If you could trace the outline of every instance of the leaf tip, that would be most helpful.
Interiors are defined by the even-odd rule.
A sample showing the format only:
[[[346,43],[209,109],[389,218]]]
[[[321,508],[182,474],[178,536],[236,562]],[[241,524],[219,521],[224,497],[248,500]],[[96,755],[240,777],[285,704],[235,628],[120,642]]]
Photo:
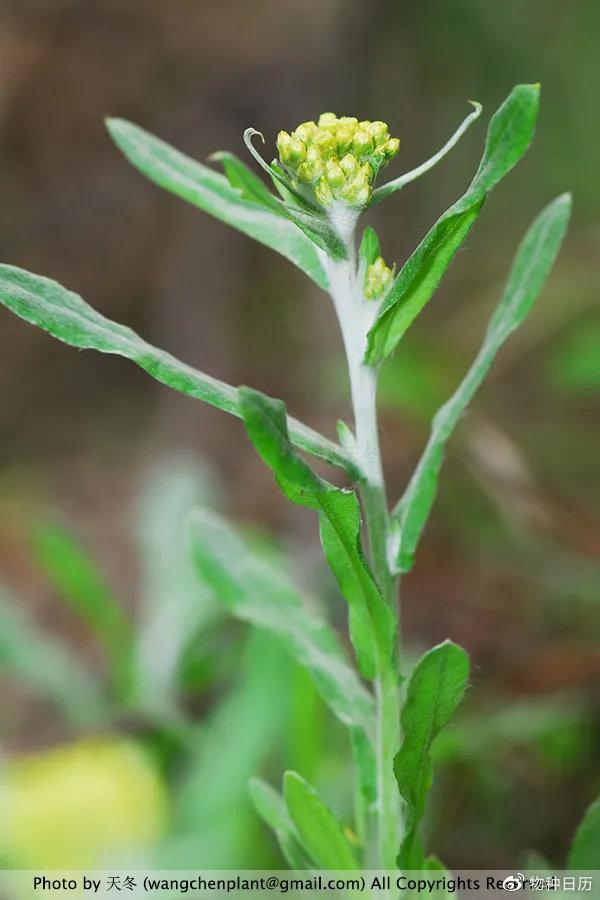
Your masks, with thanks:
[[[533,93],[539,95],[541,88],[541,82],[534,82],[530,83],[522,83],[515,86],[514,91],[520,92],[524,92]]]
[[[572,210],[572,193],[567,191],[559,195],[555,198],[543,209],[538,218],[550,216],[550,217],[560,219],[563,228],[563,232],[566,231]]]
[[[253,801],[256,796],[262,790],[264,783],[258,776],[253,776],[249,778],[246,784],[249,795]]]
[[[247,144],[254,136],[258,136],[261,140],[263,144],[266,143],[266,140],[263,133],[251,126],[245,129],[243,134],[244,140]]]
[[[441,646],[447,645],[453,648],[453,652],[457,652],[461,655],[468,659],[469,657],[467,651],[459,644],[454,641],[450,638],[447,638],[442,642]]]
[[[563,205],[570,211],[572,208],[573,197],[571,191],[567,191],[557,197],[555,202],[558,204]]]
[[[126,120],[118,117],[106,116],[104,119],[104,124],[109,133],[112,135],[122,130],[124,126],[128,124]]]
[[[516,100],[522,103],[524,102],[530,104],[533,109],[536,113],[539,108],[539,103],[541,88],[541,82],[527,83],[517,84],[512,90],[507,99]]]
[[[285,770],[283,774],[282,780],[284,796],[285,796],[287,792],[295,786],[302,784],[302,785],[306,785],[305,780],[298,773],[293,770]]]
[[[459,658],[464,667],[466,680],[470,672],[470,658],[468,652],[461,646],[448,638],[436,645],[424,655],[427,656],[436,656],[441,653],[446,654],[450,653],[458,662]]]
[[[343,420],[339,419],[336,423],[336,429],[340,445],[345,449],[349,451],[354,451],[356,444],[355,437],[352,431]]]
[[[237,390],[240,401],[244,401],[251,402],[260,399],[262,396],[260,392],[253,388],[245,385],[240,385]]]

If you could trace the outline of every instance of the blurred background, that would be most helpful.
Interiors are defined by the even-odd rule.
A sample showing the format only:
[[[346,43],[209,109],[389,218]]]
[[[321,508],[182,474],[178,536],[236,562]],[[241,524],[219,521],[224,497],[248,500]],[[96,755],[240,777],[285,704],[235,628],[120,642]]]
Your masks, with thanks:
[[[391,175],[411,168],[440,147],[466,113],[469,97],[484,103],[484,114],[444,163],[371,214],[387,260],[401,264],[437,216],[463,192],[480,158],[486,121],[516,82],[542,81],[542,113],[534,147],[493,196],[437,295],[381,374],[382,440],[392,499],[400,493],[426,439],[429,417],[455,386],[473,356],[519,239],[541,205],[568,188],[574,192],[575,219],[555,272],[531,318],[507,345],[449,448],[439,497],[415,568],[403,585],[403,624],[410,657],[447,636],[464,645],[474,658],[473,686],[459,718],[437,746],[438,779],[429,818],[430,845],[449,866],[512,866],[533,850],[560,865],[581,811],[600,791],[600,482],[598,472],[600,378],[598,105],[600,5],[594,0],[505,3],[305,0],[301,3],[181,0],[2,0],[0,7],[0,258],[59,280],[101,310],[184,360],[233,384],[246,383],[285,399],[291,412],[333,437],[334,419],[350,415],[339,336],[328,300],[286,261],[146,182],[115,150],[102,124],[107,114],[130,118],[200,160],[224,147],[245,156],[240,135],[249,124],[273,137],[324,110],[388,121],[402,146]],[[160,386],[123,359],[76,353],[3,311],[0,317],[0,727],[3,779],[21,799],[22,819],[0,837],[0,859],[7,865],[87,865],[121,855],[176,867],[277,865],[277,850],[250,810],[244,784],[255,771],[276,782],[283,767],[293,767],[318,784],[343,813],[348,803],[348,747],[306,679],[273,642],[229,620],[190,572],[179,528],[195,501],[221,509],[343,626],[344,608],[321,564],[314,519],[286,502],[233,419]],[[138,688],[133,701],[126,685],[134,667]]]

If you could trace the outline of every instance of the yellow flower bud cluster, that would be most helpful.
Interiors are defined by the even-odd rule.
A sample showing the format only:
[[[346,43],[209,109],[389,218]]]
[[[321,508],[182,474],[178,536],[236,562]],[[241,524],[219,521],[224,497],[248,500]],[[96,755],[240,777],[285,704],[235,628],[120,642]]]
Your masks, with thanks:
[[[374,262],[367,267],[365,274],[363,290],[365,299],[378,299],[384,296],[392,282],[394,274],[392,269],[387,266],[383,258],[380,255]]]
[[[335,113],[322,113],[317,124],[313,121],[301,123],[293,132],[280,131],[277,138],[277,146],[281,163],[292,177],[296,189],[309,188],[321,206],[330,207],[337,199],[353,206],[364,206],[370,199],[375,178],[380,168],[396,155],[399,149],[399,140],[391,137],[386,123],[379,121],[360,121],[352,117],[338,117]]]

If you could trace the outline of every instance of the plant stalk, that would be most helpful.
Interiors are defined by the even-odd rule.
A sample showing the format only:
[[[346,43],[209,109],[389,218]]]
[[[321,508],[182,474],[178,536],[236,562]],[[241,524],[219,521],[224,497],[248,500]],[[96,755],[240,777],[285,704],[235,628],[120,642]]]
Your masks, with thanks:
[[[353,223],[344,236],[348,259],[335,263],[327,262],[330,290],[342,334],[348,366],[355,428],[355,456],[363,475],[360,485],[362,507],[369,540],[370,557],[374,576],[389,605],[396,607],[397,581],[390,571],[387,555],[390,520],[379,443],[376,399],[378,370],[363,363],[367,334],[377,313],[377,304],[363,299],[362,273],[357,269]],[[398,677],[393,660],[379,658],[377,676],[375,681],[376,717],[375,749],[377,773],[377,832],[378,864],[385,869],[394,869],[401,836],[400,800],[393,770],[393,761],[400,742],[400,703]]]

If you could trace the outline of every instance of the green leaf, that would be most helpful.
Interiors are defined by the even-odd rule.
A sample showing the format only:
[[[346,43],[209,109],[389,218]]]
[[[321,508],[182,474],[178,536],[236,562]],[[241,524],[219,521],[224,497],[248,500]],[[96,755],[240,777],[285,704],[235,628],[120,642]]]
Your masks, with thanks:
[[[327,278],[313,242],[307,238],[297,226],[261,203],[244,198],[236,188],[232,187],[223,175],[183,154],[145,130],[122,119],[107,119],[107,127],[115,143],[133,165],[153,182],[281,254],[296,265],[321,287],[326,290],[328,286]]]
[[[333,259],[343,259],[346,255],[345,246],[323,216],[308,208],[301,207],[302,198],[291,195],[292,203],[288,201],[284,203],[270,192],[262,181],[240,160],[233,154],[226,151],[220,151],[212,154],[211,159],[221,162],[231,186],[239,191],[244,199],[249,200],[294,223],[320,248],[331,255]],[[267,170],[273,177],[274,171],[268,166]],[[285,182],[283,186],[277,181],[278,186],[285,190]]]
[[[385,184],[374,189],[369,206],[372,206],[380,202],[418,178],[430,170],[450,152],[473,122],[480,116],[483,107],[475,101],[469,101],[474,109],[465,119],[443,147],[430,158],[414,169]]]
[[[308,670],[318,690],[335,715],[347,726],[356,727],[369,735],[372,730],[374,715],[372,699],[349,664],[334,632],[329,626],[307,612],[301,597],[283,573],[276,565],[252,552],[231,526],[215,514],[205,509],[198,509],[189,518],[192,557],[203,580],[213,592],[216,599],[224,604],[236,617],[277,635],[291,655]]]
[[[66,601],[91,627],[98,636],[109,658],[115,686],[123,694],[127,693],[131,678],[132,627],[123,609],[95,563],[75,536],[69,531],[54,522],[38,526],[33,537],[34,552],[39,565],[61,600]]]
[[[150,345],[129,328],[111,321],[92,308],[77,294],[66,289],[54,281],[12,266],[0,265],[0,301],[17,315],[69,345],[84,349],[94,349],[128,358],[160,382],[182,393],[201,400],[237,416],[241,415],[235,388],[181,362],[169,354]],[[291,438],[298,447],[330,463],[342,466],[353,479],[360,474],[350,456],[337,445],[301,423],[290,419],[289,426]]]
[[[243,199],[262,205],[277,215],[286,218],[284,204],[270,192],[262,180],[251,171],[248,166],[232,153],[228,151],[217,151],[211,155],[210,159],[221,163],[231,187],[239,191]]]
[[[282,728],[289,697],[288,685],[293,665],[278,641],[269,634],[253,630],[238,656],[231,687],[202,719],[188,747],[188,764],[179,774],[177,791],[174,797],[172,832],[175,844],[182,833],[190,837],[193,848],[183,859],[192,859],[190,852],[209,859],[218,868],[230,868],[243,860],[255,860],[257,851],[252,809],[247,787],[249,780],[282,740]]]
[[[288,208],[295,210],[299,209],[310,212],[314,212],[315,208],[303,197],[293,191],[293,186],[289,183],[289,179],[286,172],[276,159],[268,166],[268,172],[276,189]]]
[[[301,845],[294,825],[289,814],[283,798],[275,789],[261,779],[253,777],[248,784],[249,793],[256,810],[260,816],[274,832],[276,836],[283,855],[290,867],[295,870],[301,870],[310,868],[310,860],[306,857]]]
[[[509,172],[524,153],[532,140],[539,105],[539,85],[520,85],[515,88],[490,121],[484,153],[478,171],[467,191],[436,223],[402,268],[391,287],[376,321],[369,333],[365,360],[371,364],[378,364],[392,352],[405,332],[433,295],[455,254],[462,244],[479,214],[489,191]]]
[[[580,870],[597,869],[600,864],[600,797],[588,807],[583,819],[577,829],[569,855],[567,868],[574,870]]]
[[[287,217],[318,247],[324,251],[335,261],[346,259],[347,253],[345,245],[337,233],[329,224],[326,218],[318,214],[308,213],[286,205]]]
[[[352,729],[351,738],[354,764],[357,776],[355,792],[355,818],[357,835],[361,844],[366,842],[368,831],[368,823],[376,812],[377,794],[377,767],[373,744],[369,736],[357,729]]]
[[[33,687],[38,693],[51,699],[74,725],[89,728],[105,721],[108,715],[104,700],[87,670],[72,656],[67,647],[49,635],[41,632],[23,611],[25,604],[10,596],[7,590],[0,586],[0,672],[9,673],[19,680]]]
[[[355,870],[359,867],[350,844],[343,831],[342,826],[314,788],[295,772],[287,771],[284,776],[284,795],[287,808],[304,848],[322,869],[339,870]]]
[[[135,531],[139,576],[140,607],[138,616],[135,685],[136,703],[147,710],[165,713],[176,708],[187,654],[192,652],[200,635],[222,617],[222,607],[216,603],[210,591],[199,580],[188,550],[187,516],[199,505],[212,502],[215,491],[214,480],[206,466],[200,460],[177,453],[162,456],[144,471],[141,487],[137,493],[135,516]]]
[[[443,862],[433,855],[430,855],[426,860],[425,867],[426,865],[426,871],[435,872],[442,874],[449,874],[448,868]]]
[[[453,900],[455,891],[449,890],[447,886],[453,877],[447,866],[435,856],[431,855],[424,860],[421,870],[425,873],[433,873],[434,877],[429,879],[430,883],[435,885],[429,894],[430,900]]]
[[[366,266],[372,265],[381,254],[380,241],[373,227],[367,226],[364,230],[359,249],[359,258],[364,261]]]
[[[417,545],[428,518],[435,498],[445,445],[469,403],[480,386],[503,342],[519,326],[531,309],[554,264],[567,228],[571,207],[571,196],[564,194],[552,201],[532,223],[517,251],[502,298],[490,321],[480,350],[467,374],[455,392],[434,416],[429,440],[404,495],[393,514],[398,531],[399,548],[396,556],[399,571],[408,572],[412,566]]]
[[[342,592],[349,605],[349,630],[361,672],[368,678],[374,678],[379,660],[391,658],[395,616],[381,594],[370,571],[360,541],[361,520],[358,499],[353,492],[340,489],[316,475],[294,451],[289,438],[284,404],[248,388],[239,388],[241,410],[248,434],[261,458],[274,473],[279,486],[292,502],[315,509],[319,514],[321,540],[325,554]]]
[[[535,871],[539,875],[543,873],[552,874],[554,868],[548,860],[537,851],[532,849],[526,850],[518,864],[519,869],[523,868]]]
[[[418,663],[409,680],[406,699],[401,715],[402,745],[394,761],[394,770],[400,793],[406,802],[408,815],[408,832],[401,849],[399,864],[401,868],[420,868],[425,861],[418,840],[418,831],[432,777],[431,745],[436,737],[448,723],[463,697],[469,677],[469,658],[463,649],[449,640],[428,651]]]

